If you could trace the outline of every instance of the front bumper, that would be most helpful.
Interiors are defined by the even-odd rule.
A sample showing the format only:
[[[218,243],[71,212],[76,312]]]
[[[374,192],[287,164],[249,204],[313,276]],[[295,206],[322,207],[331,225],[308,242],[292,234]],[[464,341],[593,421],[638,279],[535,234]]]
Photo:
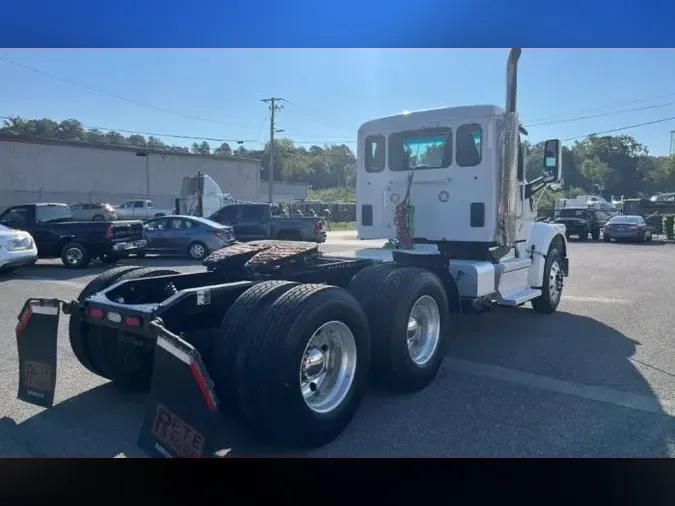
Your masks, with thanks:
[[[34,265],[38,258],[38,254],[37,250],[34,246],[33,248],[24,250],[18,250],[8,251],[3,249],[0,253],[0,269],[23,266]]]

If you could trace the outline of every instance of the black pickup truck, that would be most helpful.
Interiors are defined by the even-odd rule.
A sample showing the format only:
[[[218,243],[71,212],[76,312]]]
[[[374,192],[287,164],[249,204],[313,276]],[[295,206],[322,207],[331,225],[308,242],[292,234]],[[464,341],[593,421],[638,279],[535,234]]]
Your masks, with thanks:
[[[82,222],[74,221],[69,205],[58,203],[37,203],[12,206],[0,214],[0,224],[29,232],[33,237],[37,246],[39,258],[61,258],[64,265],[70,268],[82,268],[87,266],[93,258],[98,258],[107,263],[114,263],[127,254],[145,246],[142,221],[124,221],[106,222],[102,221]]]
[[[321,243],[326,241],[325,219],[320,217],[288,217],[281,214],[277,207],[266,203],[234,203],[223,207],[211,215],[209,219],[223,225],[228,225],[233,227],[236,240],[241,241],[249,241],[270,239],[292,241],[301,241]]]

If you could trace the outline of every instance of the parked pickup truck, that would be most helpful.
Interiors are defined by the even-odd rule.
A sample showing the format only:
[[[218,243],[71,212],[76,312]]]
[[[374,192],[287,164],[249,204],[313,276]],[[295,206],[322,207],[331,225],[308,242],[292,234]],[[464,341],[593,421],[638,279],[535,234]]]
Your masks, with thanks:
[[[130,200],[118,205],[112,207],[117,215],[118,219],[137,219],[144,220],[173,214],[173,210],[154,207],[151,200],[144,199]]]
[[[326,241],[325,219],[316,217],[296,217],[277,216],[272,214],[272,206],[268,203],[237,203],[224,206],[209,217],[212,221],[225,225],[233,226],[235,238],[239,241],[249,241],[269,239],[313,242],[322,243]]]
[[[98,258],[107,263],[114,263],[127,254],[146,246],[146,242],[143,238],[143,227],[141,221],[120,221],[110,222],[100,221],[82,222],[74,221],[72,213],[68,205],[59,203],[39,203],[11,206],[0,215],[0,224],[10,228],[27,231],[32,235],[37,246],[39,258],[61,258],[64,265],[70,268],[82,268],[87,266],[93,258]]]

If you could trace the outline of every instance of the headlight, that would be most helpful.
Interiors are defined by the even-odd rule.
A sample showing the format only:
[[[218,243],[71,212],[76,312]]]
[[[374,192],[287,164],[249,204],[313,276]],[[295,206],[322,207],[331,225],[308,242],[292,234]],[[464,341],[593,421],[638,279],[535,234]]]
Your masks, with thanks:
[[[8,251],[13,251],[29,249],[33,246],[33,241],[31,237],[25,237],[23,238],[13,239],[8,241],[4,244],[4,248]]]

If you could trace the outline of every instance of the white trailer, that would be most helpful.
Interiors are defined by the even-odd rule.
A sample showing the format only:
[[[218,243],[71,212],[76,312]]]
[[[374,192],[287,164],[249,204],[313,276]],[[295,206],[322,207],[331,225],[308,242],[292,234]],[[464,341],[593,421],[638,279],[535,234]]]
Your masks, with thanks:
[[[17,331],[20,362],[19,398],[48,408],[53,405],[59,309],[70,314],[70,341],[76,356],[85,367],[127,389],[151,389],[145,419],[138,445],[152,456],[198,456],[216,453],[219,407],[236,416],[262,435],[296,445],[320,446],[334,439],[353,420],[370,376],[393,390],[411,392],[427,387],[438,374],[453,321],[466,307],[480,309],[492,304],[513,307],[530,302],[537,313],[552,313],[558,308],[568,267],[568,250],[563,227],[533,220],[533,196],[547,185],[561,180],[561,141],[545,141],[544,177],[528,181],[516,104],[517,64],[521,51],[514,48],[508,59],[506,107],[474,106],[406,114],[367,122],[358,132],[357,223],[361,238],[391,238],[393,248],[360,249],[351,258],[322,255],[314,243],[267,241],[239,244],[214,252],[205,261],[206,271],[186,274],[133,267],[114,268],[93,280],[73,302],[33,298],[26,303]]]

